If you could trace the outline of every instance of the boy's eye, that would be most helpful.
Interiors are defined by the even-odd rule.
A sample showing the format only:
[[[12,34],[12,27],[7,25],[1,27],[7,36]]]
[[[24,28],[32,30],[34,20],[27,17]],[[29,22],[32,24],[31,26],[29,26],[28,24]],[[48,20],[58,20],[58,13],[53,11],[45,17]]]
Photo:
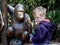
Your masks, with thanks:
[[[33,18],[35,19],[39,19],[41,17],[35,17],[37,18]]]

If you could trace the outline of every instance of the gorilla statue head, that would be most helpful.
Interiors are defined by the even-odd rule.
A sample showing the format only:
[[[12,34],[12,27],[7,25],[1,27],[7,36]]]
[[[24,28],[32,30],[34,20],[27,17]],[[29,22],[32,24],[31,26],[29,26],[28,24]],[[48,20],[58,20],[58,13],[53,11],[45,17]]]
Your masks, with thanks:
[[[18,4],[15,6],[14,13],[15,15],[17,20],[19,21],[23,21],[25,16],[23,15],[25,14],[24,7],[22,4]]]

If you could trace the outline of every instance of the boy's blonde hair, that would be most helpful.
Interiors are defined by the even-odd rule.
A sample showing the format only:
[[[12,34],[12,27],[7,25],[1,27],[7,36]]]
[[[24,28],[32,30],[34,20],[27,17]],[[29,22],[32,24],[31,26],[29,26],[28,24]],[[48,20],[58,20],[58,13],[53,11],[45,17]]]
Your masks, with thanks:
[[[41,13],[46,14],[46,8],[45,8],[41,6],[37,7],[33,10],[33,13],[38,12],[36,13],[41,12],[43,12]]]

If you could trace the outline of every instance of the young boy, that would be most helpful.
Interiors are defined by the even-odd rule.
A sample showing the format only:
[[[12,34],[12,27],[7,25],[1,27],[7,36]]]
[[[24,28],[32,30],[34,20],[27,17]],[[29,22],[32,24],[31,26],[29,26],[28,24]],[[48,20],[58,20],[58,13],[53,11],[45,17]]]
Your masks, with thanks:
[[[46,17],[46,9],[44,7],[40,6],[38,7],[36,7],[33,11],[33,15],[35,19],[35,22],[38,24],[35,29],[35,33],[30,39],[30,40],[33,44],[34,45],[48,45],[48,44],[50,41],[52,37],[53,29],[55,28],[55,24],[52,23],[52,21],[51,23],[49,19],[46,19],[45,15]]]

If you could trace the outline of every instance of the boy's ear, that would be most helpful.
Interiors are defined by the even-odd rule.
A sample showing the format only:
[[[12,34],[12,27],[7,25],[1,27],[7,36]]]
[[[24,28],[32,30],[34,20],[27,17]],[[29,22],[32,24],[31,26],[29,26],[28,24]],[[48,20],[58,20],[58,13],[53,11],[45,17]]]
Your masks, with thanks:
[[[35,16],[35,13],[33,11],[33,16]]]
[[[46,9],[44,7],[43,10],[44,14],[46,14]]]

